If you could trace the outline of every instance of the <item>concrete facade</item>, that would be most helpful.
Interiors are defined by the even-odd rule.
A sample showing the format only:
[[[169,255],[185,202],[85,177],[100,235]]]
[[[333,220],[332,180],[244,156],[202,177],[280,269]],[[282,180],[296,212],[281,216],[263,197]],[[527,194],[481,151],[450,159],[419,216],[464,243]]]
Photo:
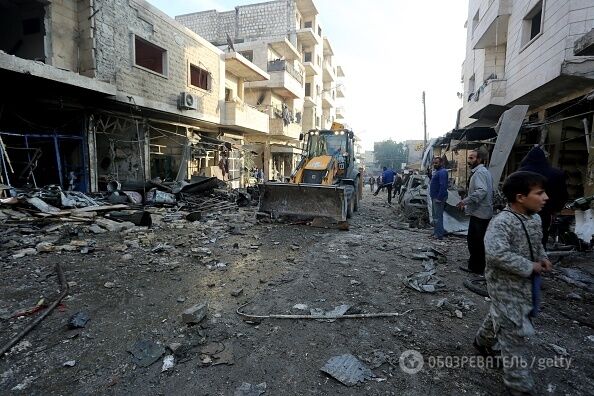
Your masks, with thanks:
[[[246,134],[246,139],[258,156],[257,166],[263,168],[266,180],[288,177],[296,164],[300,147],[299,134],[315,128],[329,128],[335,119],[336,67],[333,63],[333,52],[328,38],[324,36],[317,9],[311,0],[278,0],[269,2],[235,7],[233,11],[219,12],[212,10],[176,16],[176,20],[222,49],[229,50],[231,43],[236,51],[251,59],[253,63],[270,74],[270,80],[245,83],[245,102],[269,115],[269,136],[258,134]]]
[[[0,124],[0,130],[14,145],[27,144],[27,137],[55,139],[56,153],[47,152],[49,173],[56,173],[43,183],[64,184],[67,171],[76,168],[84,182],[83,190],[98,190],[108,180],[139,182],[155,177],[171,180],[179,174],[189,178],[193,175],[219,176],[238,188],[244,182],[242,145],[245,133],[268,134],[268,116],[244,102],[246,82],[269,80],[268,74],[237,53],[226,53],[143,0],[64,0],[45,3],[31,2],[8,2],[0,4],[0,73],[5,80],[20,83],[23,94],[2,95],[2,102],[9,109],[37,109],[32,101],[41,100],[48,111],[54,107],[69,112],[65,119],[77,119],[76,126],[60,131],[29,128],[22,120],[5,117]],[[19,110],[40,125],[51,125],[34,117],[47,117],[38,110]],[[181,93],[192,96],[191,106],[180,106]],[[34,97],[26,94],[29,84],[38,94]],[[60,139],[69,139],[77,144],[60,144]],[[184,147],[189,147],[192,154],[184,157]],[[56,124],[60,125],[60,115],[55,113]],[[229,174],[221,174],[222,168],[229,169]]]
[[[467,29],[466,58],[463,65],[462,78],[464,89],[460,126],[485,125],[495,122],[505,109],[514,104],[530,104],[534,109],[581,95],[594,87],[594,74],[577,72],[576,68],[593,70],[594,57],[574,55],[575,42],[594,28],[594,5],[591,1],[579,0],[558,1],[554,0],[526,0],[522,1],[500,0],[470,0]]]
[[[594,34],[594,3],[590,0],[526,0],[522,1],[502,0],[471,0],[468,6],[466,57],[462,68],[463,96],[458,129],[480,126],[494,127],[503,112],[515,105],[529,105],[527,116],[516,140],[506,167],[507,174],[519,168],[522,159],[533,145],[539,145],[548,153],[551,164],[564,170],[567,176],[570,197],[576,198],[594,192],[594,160],[591,140],[594,108],[591,99],[594,88],[594,58],[591,45]],[[487,141],[449,143],[448,149],[458,154],[458,148],[472,148],[482,145],[486,149],[492,148],[494,138]],[[456,163],[464,158],[451,158]]]

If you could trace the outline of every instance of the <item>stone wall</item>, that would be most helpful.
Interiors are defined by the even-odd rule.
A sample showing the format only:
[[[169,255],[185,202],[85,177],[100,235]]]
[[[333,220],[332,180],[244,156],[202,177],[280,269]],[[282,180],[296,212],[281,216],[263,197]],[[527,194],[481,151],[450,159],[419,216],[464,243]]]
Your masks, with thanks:
[[[133,95],[135,104],[145,107],[181,114],[185,116],[218,123],[220,119],[221,82],[224,65],[221,59],[221,51],[202,38],[193,33],[154,7],[141,0],[96,0],[95,7],[99,10],[95,16],[96,38],[97,78],[115,84],[121,100]],[[134,45],[135,35],[167,51],[166,60],[166,70],[162,75],[136,66],[134,60]],[[191,63],[207,71],[210,75],[210,85],[208,91],[189,85],[189,67]],[[177,101],[179,93],[185,91],[189,92],[198,96],[198,110],[177,110]]]

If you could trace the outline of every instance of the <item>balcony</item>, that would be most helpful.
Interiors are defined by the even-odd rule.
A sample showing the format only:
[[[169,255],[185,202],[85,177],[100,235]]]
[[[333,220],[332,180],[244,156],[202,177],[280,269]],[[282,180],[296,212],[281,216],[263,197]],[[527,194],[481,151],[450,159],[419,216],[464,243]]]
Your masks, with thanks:
[[[328,92],[323,92],[322,99],[322,104],[324,108],[328,108],[335,107],[335,100],[333,96],[331,91],[326,91]]]
[[[317,105],[314,97],[310,96],[305,96],[304,101],[304,107],[316,107],[316,105]]]
[[[282,118],[269,118],[269,135],[277,137],[275,138],[293,139],[297,140],[302,132],[302,128],[300,124],[296,123],[290,123],[287,125],[285,125]]]
[[[344,98],[345,96],[345,92],[344,85],[342,84],[338,84],[336,87],[336,97],[340,98]]]
[[[344,108],[336,108],[336,120],[344,120]]]
[[[336,76],[335,71],[333,67],[329,61],[324,61],[323,64],[323,81],[326,82],[332,82],[336,80]]]
[[[304,80],[303,73],[295,69],[291,64],[284,60],[276,60],[268,63],[267,70],[271,78],[267,81],[246,83],[245,88],[270,88],[274,92],[286,98],[303,98],[304,94],[303,81]]]
[[[491,0],[487,10],[472,32],[472,37],[471,44],[473,49],[481,49],[502,44],[507,42],[508,24],[512,9],[512,0]]]
[[[269,116],[246,104],[241,104],[233,101],[225,102],[224,118],[222,124],[232,129],[249,133],[258,133],[267,134],[269,131]]]
[[[321,38],[316,34],[312,28],[303,28],[296,31],[298,41],[306,47],[312,47],[321,44]]]
[[[475,119],[480,119],[497,120],[500,115],[507,109],[505,106],[506,84],[506,80],[502,79],[492,79],[485,82],[478,90],[466,97],[463,106],[463,112],[467,117]]]
[[[337,66],[336,69],[336,76],[340,78],[344,78],[345,76],[345,74],[343,70],[342,66]]]

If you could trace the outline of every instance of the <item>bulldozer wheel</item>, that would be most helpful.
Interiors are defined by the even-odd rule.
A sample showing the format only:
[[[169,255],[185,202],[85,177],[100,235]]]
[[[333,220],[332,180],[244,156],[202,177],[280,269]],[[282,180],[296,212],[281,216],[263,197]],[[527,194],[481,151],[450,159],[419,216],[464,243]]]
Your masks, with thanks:
[[[356,212],[357,212],[359,208],[359,187],[358,185],[360,182],[359,178],[356,179],[354,196],[353,211]]]
[[[353,213],[354,205],[354,198],[352,198],[348,201],[347,208],[347,218],[351,218]]]

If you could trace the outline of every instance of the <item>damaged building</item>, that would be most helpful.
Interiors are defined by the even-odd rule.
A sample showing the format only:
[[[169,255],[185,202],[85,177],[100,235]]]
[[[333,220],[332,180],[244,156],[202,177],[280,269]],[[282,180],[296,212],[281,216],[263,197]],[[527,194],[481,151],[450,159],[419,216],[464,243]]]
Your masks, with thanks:
[[[312,129],[329,129],[334,121],[344,122],[343,114],[338,109],[338,100],[344,97],[344,83],[338,80],[345,76],[342,68],[335,63],[333,49],[321,25],[319,12],[312,0],[278,0],[269,2],[238,6],[234,10],[223,12],[212,10],[176,16],[176,20],[222,49],[233,48],[271,75],[270,79],[245,83],[245,97],[240,98],[241,102],[268,115],[268,134],[245,133],[247,147],[256,154],[255,165],[264,170],[264,180],[287,180],[301,156],[300,135]]]
[[[246,134],[268,134],[268,116],[237,101],[243,98],[245,83],[269,80],[269,75],[237,52],[222,51],[143,0],[33,1],[4,1],[0,2],[0,74],[5,84],[0,100],[0,136],[2,140],[2,183],[19,187],[53,184],[81,191],[102,191],[111,180],[138,185],[155,178],[163,180],[189,179],[193,176],[216,176],[235,188],[245,185],[249,175],[244,169],[254,155],[243,147]],[[226,91],[232,86],[233,95]]]
[[[568,179],[570,199],[594,194],[592,143],[594,104],[594,50],[594,5],[586,2],[531,1],[522,3],[505,0],[472,0],[469,5],[466,54],[462,74],[464,89],[458,128],[442,141],[455,153],[462,149],[480,146],[492,151],[499,127],[498,122],[505,111],[517,105],[528,105],[527,112],[516,138],[512,138],[513,146],[504,170],[504,175],[515,171],[530,148],[538,144],[548,153],[551,164],[564,170]],[[454,164],[463,164],[460,157],[454,157]],[[467,176],[466,166],[458,170]]]

